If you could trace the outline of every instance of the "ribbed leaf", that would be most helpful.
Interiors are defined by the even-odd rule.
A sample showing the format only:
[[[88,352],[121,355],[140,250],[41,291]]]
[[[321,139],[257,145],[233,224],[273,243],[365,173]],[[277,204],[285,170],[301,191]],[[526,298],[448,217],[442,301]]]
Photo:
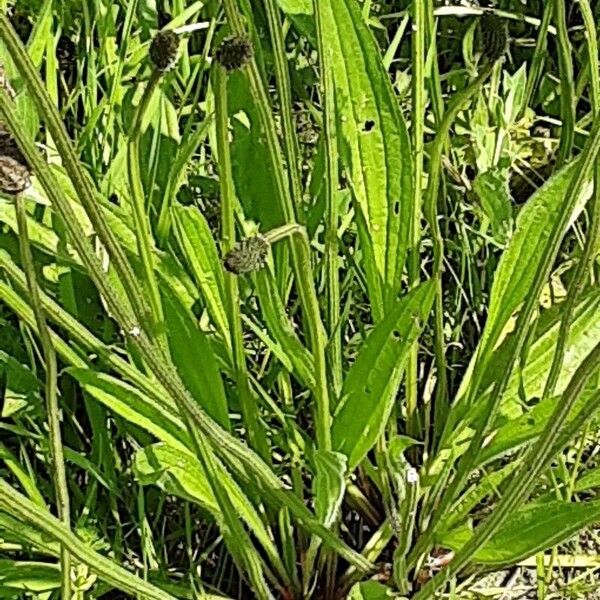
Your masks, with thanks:
[[[332,430],[333,448],[349,457],[349,469],[355,468],[370,450],[385,427],[399,388],[409,348],[420,333],[430,311],[433,300],[434,287],[431,281],[423,284],[399,301],[380,323],[375,327],[363,345],[343,384],[341,405],[334,418]]]
[[[406,127],[387,73],[383,66],[379,48],[363,18],[357,0],[332,0],[324,3],[323,18],[324,44],[331,55],[341,153],[358,206],[363,215],[366,227],[360,240],[364,252],[372,242],[374,264],[365,262],[372,303],[389,303],[398,295],[401,276],[407,254],[412,215],[411,187],[412,155]]]
[[[558,501],[528,505],[509,517],[502,528],[473,557],[474,562],[488,566],[499,566],[513,564],[530,556],[564,541],[579,530],[600,519],[600,502],[580,503],[573,503]],[[439,540],[440,544],[457,550],[471,537],[465,528],[446,534]]]
[[[172,215],[178,242],[191,274],[203,297],[211,317],[216,327],[227,341],[229,338],[229,327],[224,302],[225,297],[223,276],[216,245],[205,217],[194,207],[175,206],[172,210]]]

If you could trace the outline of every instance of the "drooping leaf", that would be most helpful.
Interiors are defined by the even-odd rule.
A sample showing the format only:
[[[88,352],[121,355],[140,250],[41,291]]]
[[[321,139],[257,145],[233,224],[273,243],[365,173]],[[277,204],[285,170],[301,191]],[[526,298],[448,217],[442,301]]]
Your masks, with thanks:
[[[370,450],[385,427],[399,388],[409,348],[420,333],[430,311],[434,294],[434,285],[429,281],[418,287],[396,303],[383,320],[373,330],[364,343],[343,384],[340,406],[334,417],[332,429],[333,448],[349,457],[349,469],[355,468]]]
[[[363,214],[365,226],[360,240],[364,250],[372,242],[374,263],[366,262],[365,266],[369,282],[371,302],[383,300],[386,306],[392,304],[400,289],[400,279],[407,254],[414,209],[412,205],[412,158],[409,138],[398,102],[383,64],[379,47],[363,18],[357,0],[333,0],[323,4],[322,16],[325,50],[331,53],[341,157],[345,165],[358,208]]]
[[[190,444],[189,437],[185,426],[173,409],[159,405],[156,400],[144,394],[139,390],[111,376],[96,372],[90,369],[70,368],[66,371],[77,380],[82,388],[95,399],[128,421],[149,432],[158,439],[184,451]]]

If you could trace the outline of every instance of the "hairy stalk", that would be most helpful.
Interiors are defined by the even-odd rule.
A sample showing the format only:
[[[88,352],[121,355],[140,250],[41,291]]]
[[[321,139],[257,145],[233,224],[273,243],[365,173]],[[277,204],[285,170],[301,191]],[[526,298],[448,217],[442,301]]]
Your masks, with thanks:
[[[309,253],[304,255],[302,244],[292,243],[292,259],[296,283],[303,310],[306,314],[306,322],[316,369],[316,377],[315,401],[317,405],[317,413],[323,417],[323,421],[316,424],[318,448],[325,450],[331,448],[330,432],[330,403],[326,372],[324,328],[321,317],[314,283],[315,281]],[[277,190],[278,201],[286,222],[292,225],[296,223],[296,211],[286,183],[286,177],[271,104],[256,61],[253,56],[245,69],[273,167],[272,172]],[[246,36],[243,20],[237,9],[235,0],[224,0],[223,4],[231,28],[237,35]]]
[[[557,31],[558,45],[558,56],[561,91],[560,97],[562,126],[557,159],[557,168],[565,164],[572,154],[576,117],[576,106],[571,44],[569,38],[566,15],[565,0],[554,0],[554,20]]]
[[[283,28],[275,0],[263,0],[267,16],[271,41],[273,47],[274,63],[276,78],[276,84],[280,107],[285,155],[292,199],[298,219],[302,220],[302,188],[299,174],[300,170],[299,153],[292,112],[292,97],[289,72],[283,36]]]
[[[432,597],[437,590],[441,589],[450,578],[455,576],[470,563],[473,556],[500,528],[506,520],[528,496],[534,483],[553,458],[557,439],[566,440],[560,435],[565,425],[567,416],[590,378],[596,373],[600,359],[600,344],[598,344],[586,358],[577,370],[550,418],[542,435],[537,443],[529,449],[517,474],[510,480],[509,485],[491,514],[482,524],[475,529],[473,535],[457,554],[448,567],[439,573],[414,595],[413,600],[426,600]]]
[[[425,64],[427,16],[426,11],[427,7],[425,2],[418,0],[414,0],[412,4],[412,27],[411,38],[412,66],[413,70],[411,82],[412,90],[412,117],[411,121],[413,137],[412,141],[413,151],[413,172],[414,178],[412,190],[413,194],[412,201],[413,210],[411,236],[409,244],[408,269],[409,287],[415,287],[420,282],[420,252],[419,254],[422,205],[423,177],[425,98]],[[419,344],[416,340],[410,351],[406,371],[406,406],[407,434],[415,438],[419,437],[418,406],[418,354]]]
[[[580,160],[580,167],[576,172],[569,186],[564,204],[565,208],[550,234],[551,247],[544,263],[537,273],[529,295],[518,317],[514,332],[515,339],[511,359],[506,361],[502,370],[497,376],[482,423],[479,424],[466,452],[459,463],[455,477],[451,484],[446,488],[427,530],[411,553],[412,563],[416,562],[418,556],[428,548],[432,541],[437,527],[446,514],[455,498],[462,488],[476,462],[478,453],[496,415],[503,395],[509,381],[515,357],[520,355],[527,338],[531,321],[537,306],[540,293],[549,275],[550,270],[559,249],[561,241],[573,208],[580,194],[582,188],[589,176],[600,148],[600,120],[594,126]],[[468,396],[469,404],[476,397],[481,379],[480,375],[470,385]],[[478,358],[477,371],[482,372],[489,359],[489,350],[487,355]]]
[[[42,160],[34,146],[21,127],[5,91],[0,88],[0,117],[4,120],[15,137],[28,162],[32,166],[50,201],[63,221],[81,261],[100,292],[106,300],[109,310],[150,369],[175,402],[188,427],[195,428],[209,439],[217,452],[227,461],[238,476],[245,480],[250,477],[259,484],[266,500],[278,507],[286,506],[294,516],[309,532],[322,538],[324,542],[340,555],[363,571],[369,571],[373,566],[328,530],[284,484],[258,456],[209,417],[188,392],[171,362],[163,357],[156,345],[151,343],[145,332],[139,329],[138,319],[109,281],[70,204],[47,164]],[[111,244],[112,238],[104,238],[102,232],[97,232],[105,247]],[[310,271],[305,271],[305,277],[310,277]]]
[[[127,299],[121,298],[122,302],[131,303],[137,316],[137,322],[142,326],[147,325],[151,313],[133,270],[103,215],[90,181],[80,164],[58,112],[46,91],[36,68],[29,57],[21,41],[4,13],[0,13],[0,35],[15,64],[23,76],[51,135],[62,159],[63,164],[77,191],[79,200],[85,209],[94,228],[105,247],[126,290]]]
[[[339,181],[337,131],[336,131],[334,86],[332,74],[333,66],[330,54],[326,49],[321,15],[322,3],[312,0],[316,23],[322,87],[321,92],[323,116],[323,132],[325,144],[325,170],[326,212],[325,251],[325,263],[327,287],[327,309],[329,341],[328,350],[329,366],[332,375],[331,379],[336,396],[340,394],[342,383],[342,354],[341,333],[339,329],[340,307],[338,240],[338,225],[339,219],[337,203],[337,193]]]
[[[237,275],[226,273],[225,278],[231,338],[236,376],[236,387],[239,395],[243,418],[250,445],[267,463],[271,462],[269,447],[259,417],[258,405],[250,388],[241,326],[240,303]],[[235,211],[236,199],[229,147],[229,139],[227,97],[227,76],[224,69],[217,65],[214,80],[215,84],[214,89],[216,109],[216,131],[220,187],[221,191],[221,230],[223,255],[234,247],[236,238],[235,223]]]
[[[586,284],[587,277],[593,264],[600,241],[600,167],[596,164],[594,168],[594,190],[592,198],[588,205],[589,227],[585,244],[582,255],[577,264],[574,275],[562,313],[559,333],[550,370],[543,393],[542,400],[550,398],[554,395],[564,360],[566,346],[576,304],[581,293]],[[596,28],[592,12],[588,0],[579,0],[586,30],[586,44],[590,61],[591,83],[591,92],[594,118],[597,120],[600,113],[600,80],[598,58],[598,45],[596,37]]]
[[[164,329],[164,318],[160,293],[156,279],[153,252],[154,244],[148,217],[140,169],[140,148],[142,132],[142,123],[151,100],[163,74],[155,68],[145,88],[141,99],[136,109],[128,142],[127,152],[128,156],[127,168],[131,198],[132,213],[138,251],[142,268],[144,274],[143,285],[148,297],[151,310],[152,322],[148,330],[151,337],[162,344],[166,350],[167,344]]]
[[[17,519],[31,524],[45,534],[65,547],[76,560],[83,563],[103,581],[125,592],[150,600],[175,600],[175,597],[153,585],[133,575],[111,560],[92,550],[75,536],[64,524],[23,495],[12,488],[4,479],[0,478],[0,510]]]
[[[442,157],[444,148],[448,140],[450,129],[458,114],[479,90],[491,73],[493,65],[484,65],[480,74],[463,90],[456,94],[452,102],[448,107],[439,126],[430,154],[429,176],[424,205],[424,211],[432,233],[434,254],[433,275],[436,285],[435,316],[435,354],[437,374],[437,381],[435,399],[435,406],[436,420],[438,415],[445,415],[448,407],[447,388],[447,370],[444,339],[444,316],[442,278],[442,274],[444,250],[444,242],[438,219],[438,200],[440,180],[442,173]]]
[[[26,278],[29,295],[37,326],[38,334],[42,348],[45,364],[45,393],[48,418],[50,452],[57,508],[59,517],[66,529],[70,529],[70,502],[66,475],[60,424],[60,411],[58,402],[57,381],[57,361],[39,292],[32,253],[29,243],[27,220],[24,204],[20,194],[16,194],[15,199],[15,206],[19,235],[19,244],[22,263]],[[61,596],[63,600],[71,600],[71,563],[69,551],[65,545],[61,543]]]
[[[544,63],[547,53],[547,41],[548,31],[553,14],[554,6],[553,2],[550,1],[545,3],[544,10],[541,23],[539,27],[534,54],[531,63],[530,71],[527,78],[523,103],[520,110],[520,116],[522,116],[531,103],[534,94],[541,77]]]
[[[289,235],[293,254],[297,257],[299,269],[299,286],[311,291],[305,311],[310,335],[314,345],[313,357],[315,365],[315,423],[317,443],[318,447],[323,450],[331,450],[331,417],[326,378],[326,367],[325,350],[326,342],[324,329],[320,317],[318,299],[314,291],[313,282],[309,280],[311,276],[310,261],[310,243],[305,228],[298,224],[283,226],[264,235],[272,243]]]

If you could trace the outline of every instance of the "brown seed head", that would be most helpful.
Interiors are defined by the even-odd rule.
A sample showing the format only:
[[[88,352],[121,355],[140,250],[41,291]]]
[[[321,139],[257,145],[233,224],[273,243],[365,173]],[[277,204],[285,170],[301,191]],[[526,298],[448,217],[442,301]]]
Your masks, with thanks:
[[[177,62],[179,54],[179,37],[174,31],[168,30],[157,32],[151,43],[150,50],[150,59],[157,70],[161,72],[166,72],[172,69]]]
[[[8,156],[0,156],[0,191],[9,194],[17,194],[25,190],[31,185],[30,174],[28,168],[23,165],[15,159]]]
[[[240,241],[232,250],[228,252],[224,258],[224,265],[227,271],[239,275],[257,271],[265,266],[269,253],[270,243],[262,236],[258,235]]]
[[[228,71],[233,71],[241,68],[247,64],[251,59],[253,55],[253,49],[250,40],[244,36],[233,36],[224,40],[221,45],[217,48],[215,55],[216,60]]]

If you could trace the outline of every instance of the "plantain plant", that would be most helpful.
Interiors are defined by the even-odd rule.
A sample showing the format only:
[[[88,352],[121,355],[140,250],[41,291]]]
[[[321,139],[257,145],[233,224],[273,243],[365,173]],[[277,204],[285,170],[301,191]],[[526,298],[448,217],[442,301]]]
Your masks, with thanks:
[[[535,17],[512,9],[435,7],[432,0],[399,3],[397,12],[356,0],[281,0],[202,2],[101,2],[60,8],[46,0],[31,19],[33,30],[17,32],[22,1],[0,15],[3,71],[0,77],[0,288],[3,407],[0,425],[0,597],[98,597],[120,591],[141,598],[429,598],[467,592],[482,573],[503,569],[538,555],[538,597],[545,597],[546,551],[600,520],[597,470],[582,467],[600,404],[600,320],[597,257],[600,246],[600,82],[595,14],[587,0],[578,2],[585,39],[572,41],[564,0],[542,3]],[[514,69],[512,34],[531,21],[538,37],[529,64]],[[445,18],[461,31],[460,68],[444,73]],[[533,140],[533,109],[555,110],[556,140]],[[539,102],[551,79],[543,77],[548,44],[555,49],[560,94]],[[79,56],[70,57],[68,30],[78,31]],[[523,166],[526,162],[545,181],[532,184]]]

